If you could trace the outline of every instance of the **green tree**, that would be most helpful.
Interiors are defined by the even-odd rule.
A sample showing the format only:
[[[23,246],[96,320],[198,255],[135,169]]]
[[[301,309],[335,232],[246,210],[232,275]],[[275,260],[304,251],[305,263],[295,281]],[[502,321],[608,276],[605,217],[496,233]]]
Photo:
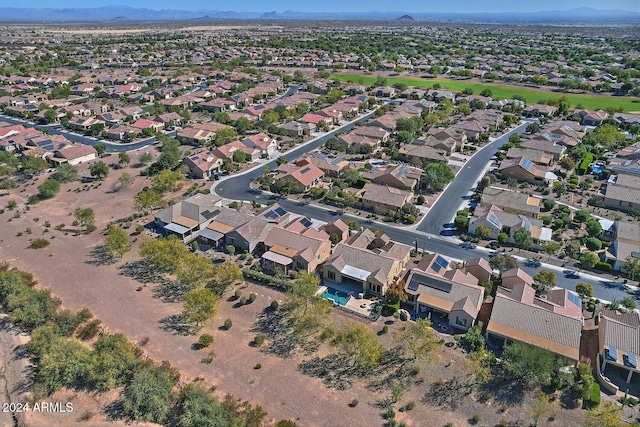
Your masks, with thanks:
[[[58,193],[60,189],[60,184],[57,180],[51,179],[46,179],[39,187],[38,185],[38,190],[41,198],[45,199],[54,197]]]
[[[101,156],[105,153],[106,149],[106,144],[102,143],[99,143],[93,146],[99,156]]]
[[[561,246],[559,242],[553,241],[542,242],[541,249],[542,251],[549,256],[548,259],[553,255],[557,253]]]
[[[102,335],[96,343],[91,356],[91,363],[89,367],[89,378],[97,387],[103,390],[108,390],[120,385],[125,384],[129,380],[138,361],[138,354],[134,348],[124,335],[120,334]]]
[[[74,339],[57,341],[49,350],[40,357],[36,379],[35,391],[48,396],[59,389],[64,386],[72,386],[80,384],[86,380],[88,367],[91,359],[90,351],[78,341]]]
[[[585,251],[579,258],[580,263],[586,268],[592,269],[600,260],[598,256],[595,252],[589,251]]]
[[[503,272],[517,267],[517,261],[512,257],[507,256],[503,255],[497,255],[492,258],[489,262],[493,269],[499,270],[501,276]]]
[[[291,177],[287,176],[277,181],[275,185],[277,192],[286,196],[299,189],[298,184],[296,180]]]
[[[468,102],[461,102],[457,107],[458,112],[459,112],[464,115],[469,115],[471,112],[471,108]]]
[[[343,330],[338,333],[333,343],[338,346],[343,353],[352,360],[353,366],[358,368],[361,372],[376,366],[384,358],[385,352],[384,348],[379,341],[375,332],[370,328],[360,322],[353,321],[345,326]]]
[[[424,170],[425,174],[422,180],[423,184],[425,185],[427,190],[436,192],[441,190],[455,178],[455,174],[449,165],[444,162],[435,162],[427,165]]]
[[[216,265],[213,269],[214,280],[207,286],[216,294],[221,296],[225,293],[227,289],[235,283],[240,281],[244,278],[242,272],[238,264],[229,261],[222,264]]]
[[[146,259],[160,270],[172,273],[176,273],[180,267],[181,261],[189,252],[188,248],[178,239],[174,237],[164,238],[160,238],[147,240],[142,243],[140,247],[140,255]]]
[[[318,274],[312,273],[302,272],[291,288],[287,293],[283,307],[287,313],[291,323],[291,331],[294,337],[299,344],[303,344],[328,324],[331,308],[328,302],[322,298],[316,295],[320,281]]]
[[[566,170],[575,170],[577,166],[575,162],[569,157],[565,156],[558,162],[561,167]]]
[[[146,153],[142,153],[139,157],[139,160],[140,164],[145,165],[151,163],[153,160],[153,156],[151,153],[147,152],[144,152]]]
[[[18,185],[16,181],[12,179],[8,178],[2,178],[4,179],[0,179],[0,190],[6,191],[8,195],[9,194],[11,189],[17,188]]]
[[[132,248],[130,243],[128,235],[125,230],[120,227],[116,226],[110,226],[108,229],[107,235],[105,238],[105,252],[111,257],[123,258],[121,257]]]
[[[24,171],[30,174],[37,175],[41,173],[49,167],[48,162],[41,157],[38,157],[34,155],[28,154],[22,158],[22,167]]]
[[[466,231],[468,224],[468,217],[463,215],[460,215],[455,217],[454,222],[454,226],[459,232],[463,232]]]
[[[76,181],[79,179],[79,173],[77,168],[69,163],[65,162],[60,164],[56,169],[52,177],[54,179],[62,183],[66,183]]]
[[[479,225],[475,230],[475,234],[478,238],[483,239],[484,239],[490,236],[491,232],[488,228],[483,225]]]
[[[156,191],[152,189],[145,188],[136,195],[134,202],[134,206],[137,211],[142,212],[148,210],[149,208],[152,212],[155,207],[156,208],[163,206],[164,202],[160,194]]]
[[[589,236],[594,237],[595,237],[599,236],[602,232],[602,227],[599,221],[595,219],[590,219],[589,221],[588,219],[586,226],[586,230]]]
[[[552,271],[548,270],[542,270],[533,276],[533,286],[539,294],[546,294],[549,290],[557,285],[557,278],[556,274]]]
[[[244,151],[237,150],[233,152],[233,161],[237,163],[242,163],[246,162],[246,153],[242,152]]]
[[[129,164],[131,160],[130,155],[125,151],[120,151],[118,155],[119,162],[121,165],[125,165],[125,166]]]
[[[185,253],[180,259],[176,274],[178,280],[183,284],[192,288],[200,287],[213,277],[213,272],[212,263],[210,259],[200,255],[189,253]]]
[[[585,427],[622,427],[628,424],[626,424],[621,421],[621,408],[617,405],[611,402],[606,402],[591,410],[587,411],[587,414],[585,418]]]
[[[427,319],[419,319],[414,323],[407,324],[394,333],[394,341],[400,346],[404,353],[407,360],[411,361],[420,360],[429,360],[433,353],[437,350],[442,348],[444,341],[435,335],[435,332],[431,326],[431,322]]]
[[[60,300],[52,297],[49,290],[39,290],[32,288],[22,288],[22,289],[7,296],[6,303],[9,314],[9,320],[25,330],[30,331],[39,326],[43,325],[51,320],[55,318],[57,309],[60,304]]]
[[[503,350],[502,357],[503,361],[502,366],[504,371],[507,376],[515,380],[530,382],[536,385],[548,384],[554,371],[555,357],[550,351],[543,348],[516,341],[505,346]]]
[[[90,174],[92,177],[96,177],[97,179],[102,180],[108,176],[109,170],[108,166],[102,161],[98,161],[98,162],[93,163],[89,166],[89,170]]]
[[[637,305],[634,298],[628,296],[624,296],[620,301],[620,305],[624,307],[629,310],[635,310],[637,307]]]
[[[630,255],[625,258],[625,261],[621,268],[623,271],[631,277],[631,280],[635,280],[636,275],[640,275],[640,258],[636,257]]]
[[[126,414],[136,421],[146,421],[159,424],[165,424],[170,416],[172,405],[174,398],[173,388],[176,382],[176,378],[164,367],[158,367],[151,365],[147,365],[136,369],[130,382],[124,389],[123,408]]]
[[[211,318],[217,313],[216,304],[219,298],[208,289],[203,287],[199,289],[195,289],[184,295],[183,316],[186,322],[190,324],[194,324],[198,327]]]
[[[519,227],[514,231],[513,236],[514,241],[516,245],[519,249],[526,249],[524,250],[530,249],[533,245],[533,240],[530,231],[522,227]]]
[[[210,391],[197,384],[193,383],[188,385],[183,389],[180,400],[180,407],[178,419],[180,427],[220,427],[233,425],[233,414],[223,406],[212,396]]]
[[[584,210],[579,210],[575,212],[574,217],[574,221],[578,222],[579,223],[583,223],[587,222],[590,218],[590,214],[588,211]]]
[[[578,295],[583,299],[593,298],[594,296],[594,290],[592,285],[586,282],[578,282],[576,285],[575,290]]]
[[[151,178],[152,188],[154,190],[162,195],[170,191],[174,191],[178,189],[184,177],[182,173],[178,171],[172,171],[168,169],[164,169],[156,175]]]
[[[74,211],[74,217],[80,227],[80,231],[88,231],[94,227],[95,221],[95,215],[94,211],[90,208],[79,208]]]

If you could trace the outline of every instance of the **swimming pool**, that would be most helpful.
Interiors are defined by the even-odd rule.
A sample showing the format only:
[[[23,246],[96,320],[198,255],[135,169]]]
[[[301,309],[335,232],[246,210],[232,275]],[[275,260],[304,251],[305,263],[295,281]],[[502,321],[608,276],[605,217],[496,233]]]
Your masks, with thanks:
[[[599,174],[603,171],[604,167],[603,166],[595,165],[593,166],[592,167],[592,172],[595,174]]]
[[[348,294],[337,289],[331,287],[327,287],[323,294],[323,298],[333,300],[338,304],[342,306],[346,305],[350,297]]]

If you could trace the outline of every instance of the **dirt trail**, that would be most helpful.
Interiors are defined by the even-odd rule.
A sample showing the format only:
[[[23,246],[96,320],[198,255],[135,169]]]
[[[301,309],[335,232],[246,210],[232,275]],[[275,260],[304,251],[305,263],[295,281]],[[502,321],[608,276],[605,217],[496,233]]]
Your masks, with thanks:
[[[25,373],[28,369],[30,364],[24,349],[20,346],[28,341],[28,337],[15,330],[9,323],[7,315],[3,313],[0,316],[0,354],[4,356],[0,358],[0,402],[3,406],[0,410],[0,426],[5,427],[15,427],[24,425],[24,418],[19,414],[4,411],[4,403],[22,403],[27,401],[25,382]]]

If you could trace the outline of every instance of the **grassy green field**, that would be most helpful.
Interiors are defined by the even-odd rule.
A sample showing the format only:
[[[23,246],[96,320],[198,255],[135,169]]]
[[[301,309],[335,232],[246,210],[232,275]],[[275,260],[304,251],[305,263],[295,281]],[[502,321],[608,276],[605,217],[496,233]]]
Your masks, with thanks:
[[[460,92],[466,88],[471,88],[476,95],[486,88],[490,89],[494,98],[501,99],[507,99],[517,95],[524,97],[529,104],[549,99],[558,99],[564,95],[570,100],[571,106],[575,108],[580,103],[583,108],[592,110],[605,109],[609,107],[620,108],[625,112],[640,112],[640,98],[620,97],[592,94],[567,94],[552,92],[531,88],[494,83],[484,83],[473,81],[442,79],[426,79],[415,77],[388,77],[388,84],[393,85],[397,83],[403,83],[409,86],[424,88],[429,88],[435,83],[439,83],[443,89],[448,89]],[[366,85],[372,85],[377,77],[357,74],[335,74],[330,78],[344,82],[349,81],[356,83],[360,82]]]

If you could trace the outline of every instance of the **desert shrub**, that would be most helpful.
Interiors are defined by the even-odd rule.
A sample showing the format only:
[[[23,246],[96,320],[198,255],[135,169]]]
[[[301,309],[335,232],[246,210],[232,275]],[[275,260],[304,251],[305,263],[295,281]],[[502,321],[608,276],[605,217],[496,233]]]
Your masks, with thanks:
[[[414,409],[415,407],[415,403],[414,401],[410,401],[405,407],[406,410],[409,411]]]
[[[236,299],[236,300],[241,298],[242,296],[242,292],[240,290],[236,290],[234,293],[234,299]]]
[[[275,311],[279,308],[279,304],[277,300],[273,300],[270,305],[271,310],[274,311]]]
[[[213,337],[209,334],[204,334],[200,335],[198,342],[199,345],[203,348],[210,346],[213,342]]]
[[[479,414],[475,413],[469,421],[470,421],[470,424],[474,425],[478,424],[481,420],[481,416]]]
[[[255,293],[251,293],[249,296],[248,301],[248,303],[253,303],[256,299],[257,297]]]
[[[33,249],[38,249],[43,248],[49,245],[50,243],[47,239],[37,238],[33,240],[32,241],[29,247]]]
[[[261,364],[259,363],[257,363],[254,367],[255,370],[261,369]]]
[[[247,302],[247,301],[246,297],[242,296],[239,300],[239,304],[241,305],[245,305]]]
[[[98,333],[100,329],[101,321],[96,319],[87,324],[79,330],[78,334],[77,334],[80,339],[86,340],[94,338]]]
[[[385,334],[387,334],[389,329],[387,325],[384,325],[382,329],[382,333]]]
[[[597,270],[608,272],[611,271],[612,268],[611,264],[606,262],[598,261],[595,266],[594,268]]]
[[[227,330],[231,329],[232,325],[232,323],[231,319],[226,319],[224,322],[224,328]]]
[[[359,404],[359,403],[358,399],[354,399],[349,403],[349,407],[354,408]]]
[[[593,407],[597,407],[600,403],[601,400],[600,395],[600,387],[598,383],[594,382],[592,382],[589,391],[589,398],[587,402],[587,406],[593,408]]]
[[[266,338],[265,334],[261,334],[263,333],[256,335],[253,340],[253,344],[258,347],[262,346],[264,343],[266,339]]]

